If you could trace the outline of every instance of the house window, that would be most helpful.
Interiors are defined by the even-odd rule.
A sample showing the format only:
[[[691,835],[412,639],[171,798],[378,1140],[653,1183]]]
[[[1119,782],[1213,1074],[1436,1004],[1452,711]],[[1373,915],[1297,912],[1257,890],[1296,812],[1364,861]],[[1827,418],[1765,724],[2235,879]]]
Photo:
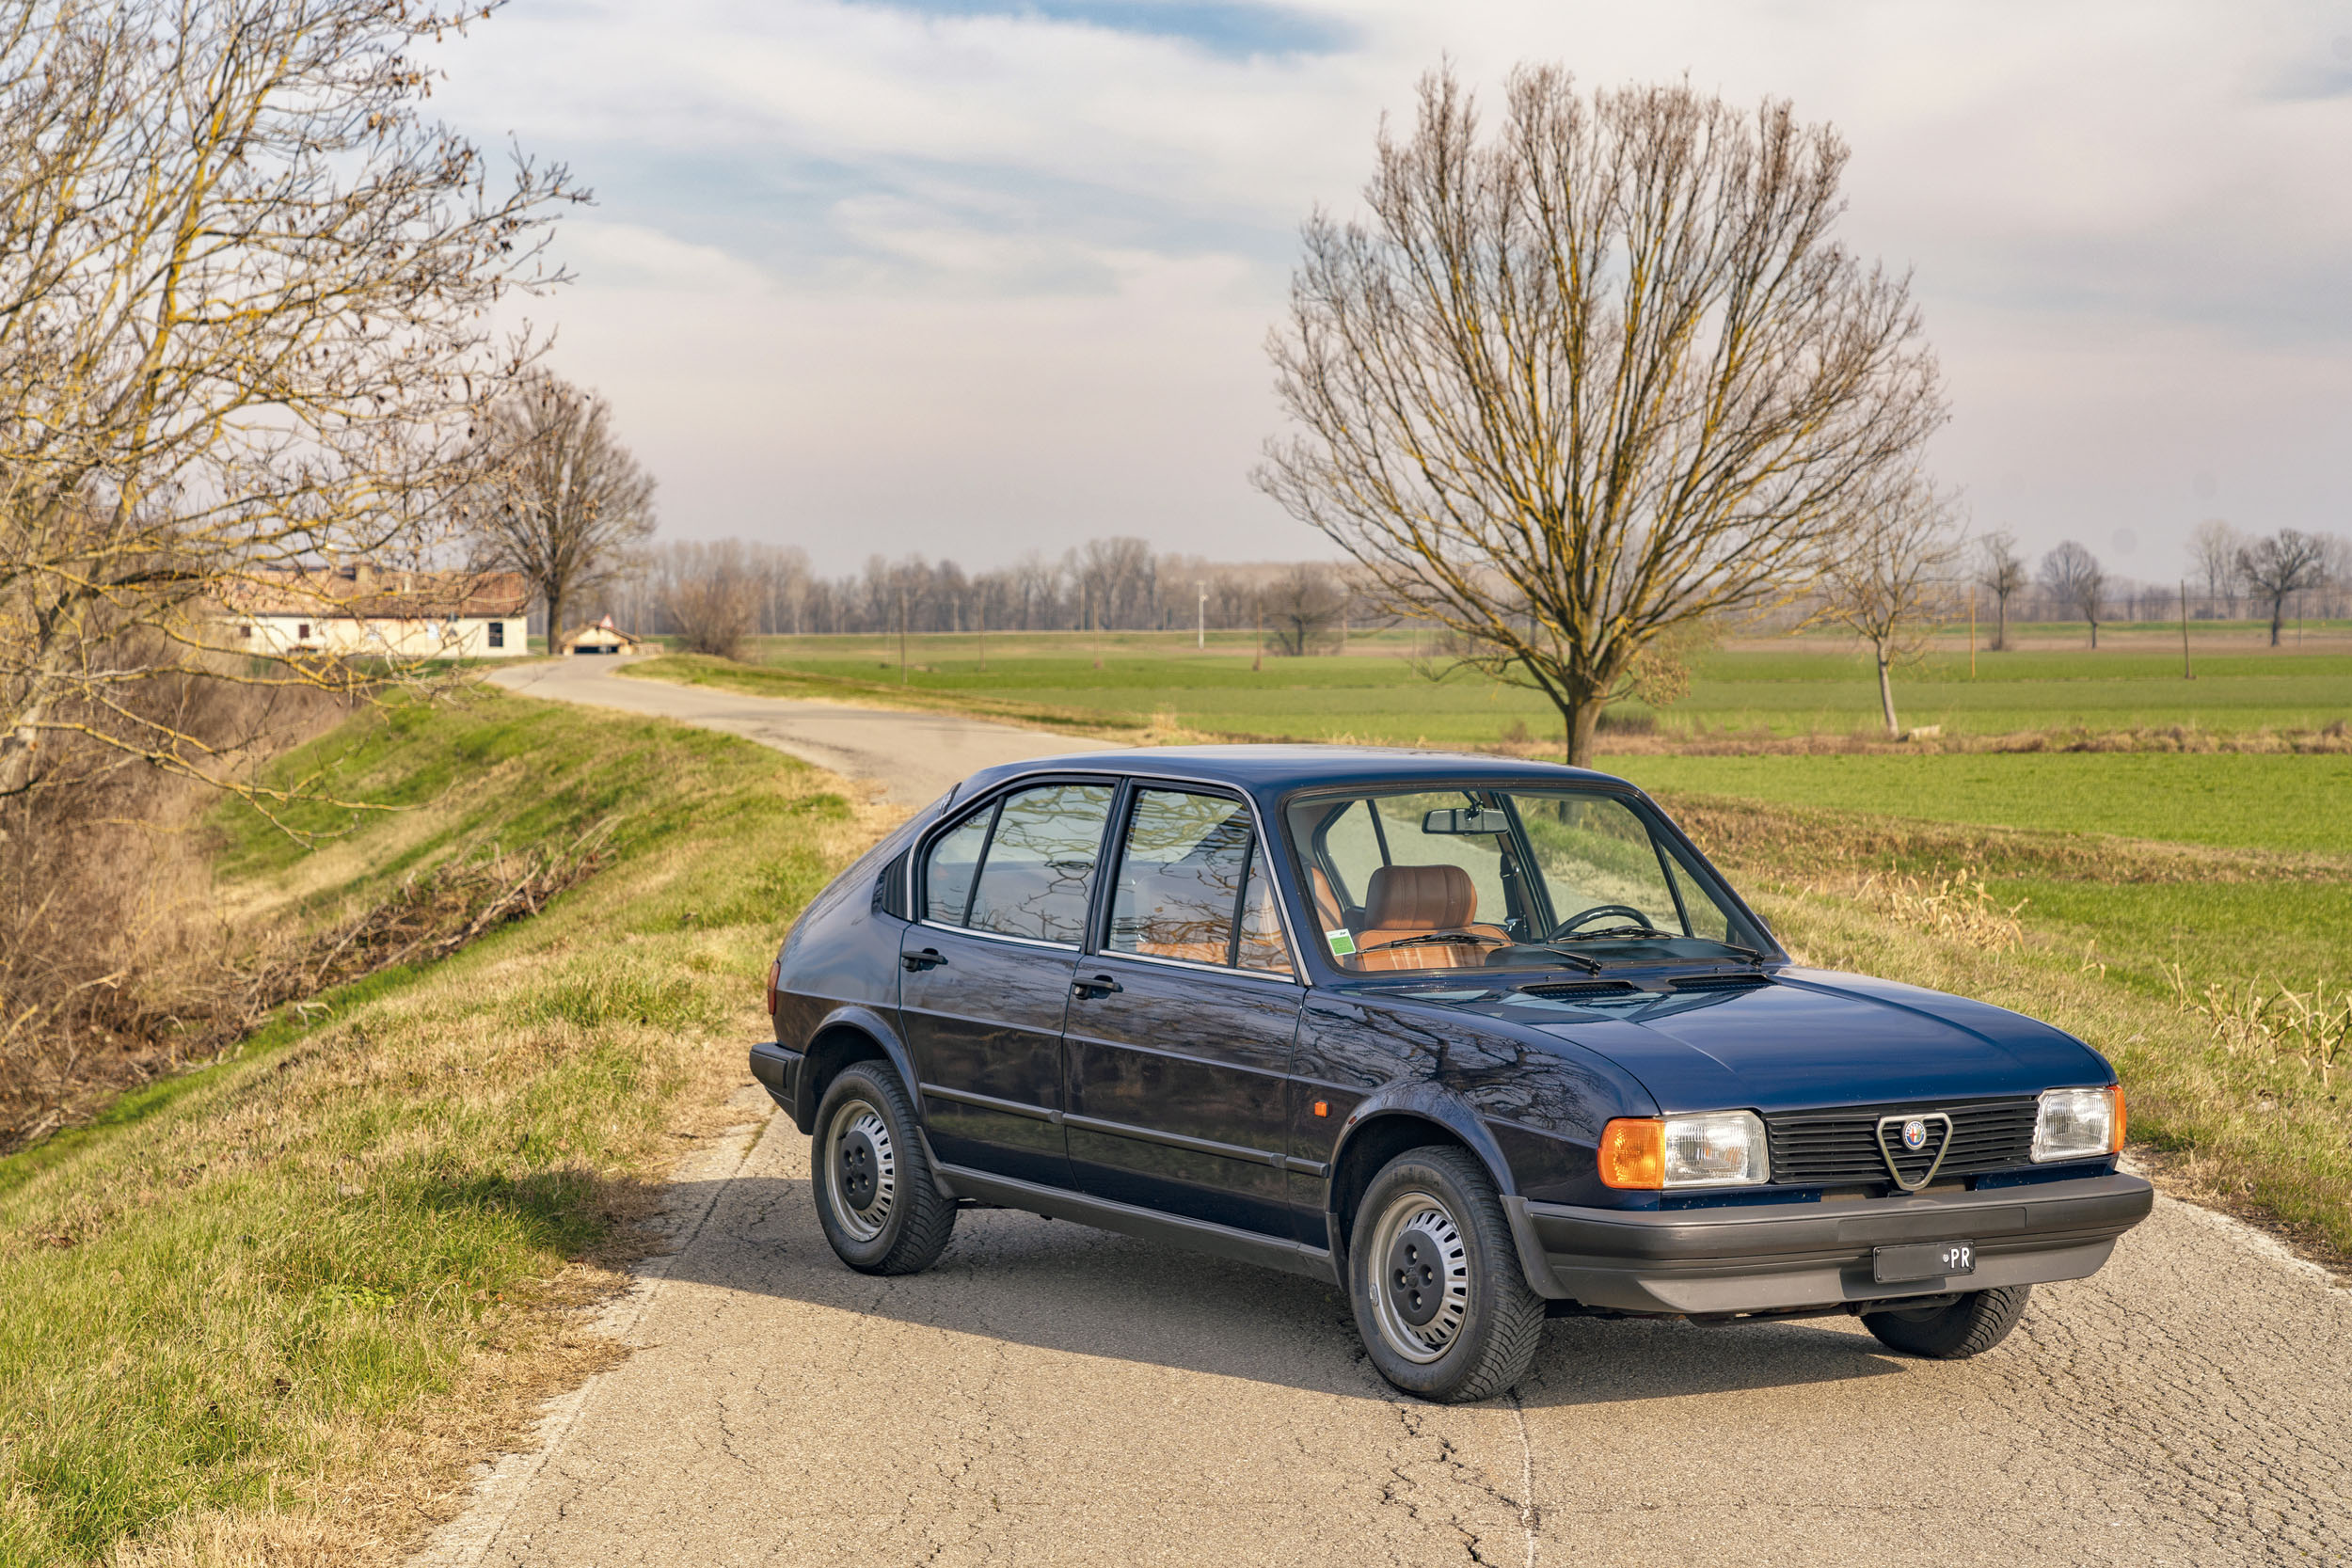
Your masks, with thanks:
[[[310,623],[298,623],[297,631],[297,641],[306,641],[310,639],[311,634]]]
[[[250,640],[253,635],[253,627],[249,625],[240,625],[237,628],[237,635],[242,640]]]
[[[494,649],[501,649],[505,646],[504,636],[504,624],[501,621],[491,621],[487,627],[487,645]]]

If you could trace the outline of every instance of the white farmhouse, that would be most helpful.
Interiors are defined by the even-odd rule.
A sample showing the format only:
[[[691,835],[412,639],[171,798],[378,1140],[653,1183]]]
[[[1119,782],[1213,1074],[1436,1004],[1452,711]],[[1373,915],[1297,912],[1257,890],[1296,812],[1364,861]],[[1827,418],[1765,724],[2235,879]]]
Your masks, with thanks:
[[[496,658],[527,655],[530,585],[518,573],[387,571],[361,564],[301,571],[262,572],[224,593],[231,645],[260,655],[316,654],[400,658]]]

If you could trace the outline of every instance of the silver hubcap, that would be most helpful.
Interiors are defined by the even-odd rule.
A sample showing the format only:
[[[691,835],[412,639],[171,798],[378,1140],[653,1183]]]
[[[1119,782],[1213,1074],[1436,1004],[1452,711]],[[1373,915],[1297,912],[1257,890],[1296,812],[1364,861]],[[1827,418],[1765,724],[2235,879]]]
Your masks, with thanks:
[[[869,1242],[882,1234],[896,1207],[896,1150],[887,1124],[872,1105],[853,1099],[842,1104],[834,1114],[824,1143],[827,1190],[835,1219],[855,1241]]]
[[[1470,1295],[1469,1252],[1459,1227],[1441,1200],[1426,1191],[1412,1190],[1398,1195],[1381,1211],[1363,1250],[1360,1265],[1373,1272],[1371,1295],[1375,1321],[1387,1347],[1410,1361],[1424,1364],[1441,1358],[1458,1338],[1467,1317]]]

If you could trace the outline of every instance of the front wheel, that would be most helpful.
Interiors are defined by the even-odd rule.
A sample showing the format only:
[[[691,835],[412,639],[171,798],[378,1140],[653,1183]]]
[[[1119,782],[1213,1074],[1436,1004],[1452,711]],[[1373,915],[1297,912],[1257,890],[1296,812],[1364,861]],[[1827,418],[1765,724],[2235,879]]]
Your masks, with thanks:
[[[1411,1149],[1394,1158],[1375,1177],[1358,1210],[1351,1243],[1350,1292],[1358,1327],[1374,1365],[1391,1386],[1438,1402],[1470,1402],[1510,1389],[1527,1372],[1537,1348],[1544,1319],[1544,1302],[1527,1286],[1497,1192],[1480,1163],[1461,1149],[1441,1146]]]
[[[2030,1285],[1976,1291],[1942,1307],[1905,1310],[1900,1308],[1862,1314],[1862,1324],[1889,1349],[1931,1359],[1962,1359],[1991,1350],[2008,1337],[2022,1316],[2030,1294]]]
[[[861,1060],[843,1069],[828,1087],[816,1119],[812,1151],[812,1186],[820,1226],[840,1260],[861,1272],[882,1275],[913,1274],[930,1266],[946,1247],[956,1216],[956,1203],[937,1189],[916,1133],[913,1109],[896,1073],[885,1064]]]

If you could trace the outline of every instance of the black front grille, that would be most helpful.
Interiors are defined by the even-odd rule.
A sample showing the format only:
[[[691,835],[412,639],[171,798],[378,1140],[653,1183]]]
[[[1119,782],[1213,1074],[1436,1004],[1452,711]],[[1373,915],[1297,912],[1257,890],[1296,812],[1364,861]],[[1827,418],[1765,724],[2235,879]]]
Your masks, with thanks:
[[[1891,1182],[1886,1159],[1881,1148],[1878,1129],[1883,1117],[1950,1117],[1950,1147],[1936,1173],[1937,1180],[2029,1164],[2038,1101],[2028,1099],[1862,1107],[1767,1116],[1772,1179],[1775,1183],[1836,1186]],[[1941,1124],[1929,1120],[1926,1145],[1915,1155],[1901,1148],[1899,1128],[1889,1130],[1888,1140],[1910,1180],[1921,1176],[1939,1146]]]

